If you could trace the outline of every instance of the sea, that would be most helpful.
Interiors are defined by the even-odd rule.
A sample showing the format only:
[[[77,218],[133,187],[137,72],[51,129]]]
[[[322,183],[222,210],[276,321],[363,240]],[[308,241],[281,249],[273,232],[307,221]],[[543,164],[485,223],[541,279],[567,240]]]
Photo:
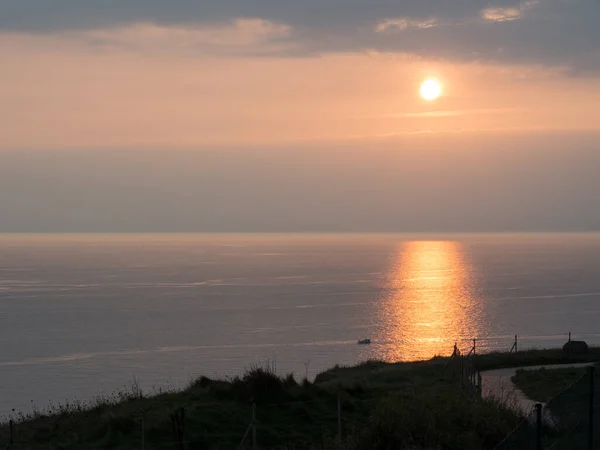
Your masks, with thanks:
[[[253,365],[268,365],[281,374],[293,373],[298,379],[315,377],[317,373],[335,365],[350,365],[364,360],[409,361],[450,354],[455,344],[463,351],[511,350],[517,335],[518,349],[562,346],[571,337],[600,345],[600,234],[469,234],[441,235],[361,234],[224,234],[32,235],[0,234],[0,414],[7,415],[78,400],[84,401],[138,385],[148,393],[183,388],[200,375],[221,379],[237,375]],[[358,345],[360,339],[371,339],[371,345]]]

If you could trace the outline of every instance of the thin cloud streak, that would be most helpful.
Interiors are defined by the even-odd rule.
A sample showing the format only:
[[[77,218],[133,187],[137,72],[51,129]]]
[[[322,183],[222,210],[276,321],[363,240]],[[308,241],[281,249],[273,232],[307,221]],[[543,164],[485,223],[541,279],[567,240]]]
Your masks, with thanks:
[[[401,113],[379,116],[377,118],[425,118],[448,117],[453,117],[478,114],[504,114],[529,111],[525,109],[509,108],[497,108],[495,109],[473,109],[451,110],[444,110],[420,112]]]
[[[265,54],[277,53],[287,48],[283,41],[290,36],[293,30],[288,24],[270,21],[259,17],[252,18],[237,18],[227,23],[217,24],[200,24],[181,26],[167,26],[151,22],[137,22],[116,28],[81,30],[64,33],[59,36],[68,41],[85,42],[96,48],[111,49],[118,49],[156,55],[161,54],[184,54],[197,55],[205,53],[227,56],[237,56],[241,54]]]
[[[393,131],[385,133],[356,135],[349,135],[345,137],[348,139],[381,139],[405,136],[431,135],[454,134],[483,133],[488,133],[537,132],[543,131],[547,132],[572,131],[587,132],[597,132],[600,128],[596,128],[582,127],[583,128],[569,127],[561,128],[545,126],[530,126],[528,127],[494,127],[443,129],[424,129],[412,131],[404,130]]]
[[[404,31],[410,29],[410,28],[423,29],[431,28],[439,25],[438,20],[436,19],[416,20],[408,18],[391,18],[380,22],[376,25],[375,30],[377,33],[392,34]]]
[[[539,0],[531,0],[533,1],[528,1],[514,7],[489,7],[484,9],[481,14],[483,19],[492,22],[502,22],[518,20],[523,18],[525,12],[539,5]]]

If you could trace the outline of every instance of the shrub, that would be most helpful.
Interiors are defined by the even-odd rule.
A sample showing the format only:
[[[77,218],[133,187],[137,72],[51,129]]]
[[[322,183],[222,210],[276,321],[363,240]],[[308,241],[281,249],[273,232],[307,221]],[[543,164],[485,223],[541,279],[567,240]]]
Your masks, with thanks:
[[[244,374],[241,380],[243,383],[250,398],[249,399],[258,403],[271,401],[281,399],[284,393],[284,385],[283,381],[272,369],[259,366],[251,366]]]
[[[515,416],[500,407],[470,396],[464,392],[425,393],[416,391],[413,395],[401,395],[384,400],[378,405],[361,431],[351,439],[350,448],[354,450],[381,449],[448,449],[477,450],[494,447],[515,425]]]
[[[434,415],[423,402],[416,398],[410,397],[397,397],[382,401],[374,411],[365,427],[351,446],[354,450],[362,450],[413,449],[417,448],[422,449],[436,448],[439,438]]]
[[[284,383],[285,387],[288,388],[292,388],[298,386],[298,384],[295,379],[293,373],[289,373],[285,378]]]

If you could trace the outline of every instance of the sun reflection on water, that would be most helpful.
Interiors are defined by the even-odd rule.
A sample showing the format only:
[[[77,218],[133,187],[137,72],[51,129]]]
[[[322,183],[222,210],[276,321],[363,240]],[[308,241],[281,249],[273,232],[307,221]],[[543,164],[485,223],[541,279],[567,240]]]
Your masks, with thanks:
[[[469,339],[477,336],[483,324],[483,314],[480,303],[474,293],[471,269],[466,261],[461,243],[446,241],[419,241],[400,243],[397,255],[386,280],[388,295],[379,302],[379,322],[382,344],[379,348],[377,357],[390,361],[422,359],[427,359],[439,354],[444,355],[451,352],[455,340]]]

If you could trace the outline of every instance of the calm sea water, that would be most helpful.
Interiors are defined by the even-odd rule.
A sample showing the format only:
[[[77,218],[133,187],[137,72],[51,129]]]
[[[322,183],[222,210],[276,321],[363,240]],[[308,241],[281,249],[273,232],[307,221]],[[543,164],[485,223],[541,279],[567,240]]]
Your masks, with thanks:
[[[562,235],[541,234],[537,235],[464,235],[444,236],[367,235],[0,235],[0,412],[29,409],[74,398],[84,399],[121,388],[136,379],[143,387],[183,387],[193,377],[237,374],[250,364],[274,361],[278,371],[310,376],[336,364],[351,364],[363,359],[410,360],[450,353],[455,341],[466,350],[477,337],[478,350],[509,349],[517,333],[522,347],[561,346],[568,334],[600,345],[600,234]],[[357,339],[369,337],[374,342],[369,346],[357,346]]]

